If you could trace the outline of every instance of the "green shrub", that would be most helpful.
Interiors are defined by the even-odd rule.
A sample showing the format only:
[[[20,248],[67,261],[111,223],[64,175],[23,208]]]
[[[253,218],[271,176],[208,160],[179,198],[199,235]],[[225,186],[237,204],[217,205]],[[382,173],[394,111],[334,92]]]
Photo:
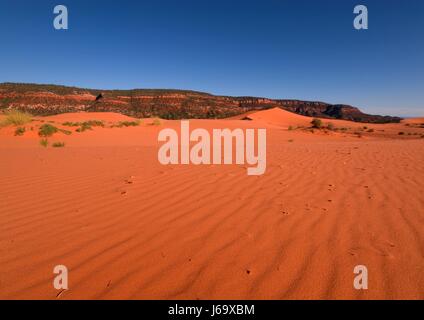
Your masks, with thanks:
[[[43,124],[39,129],[39,136],[45,137],[49,137],[58,132],[58,128],[50,124]]]
[[[41,139],[40,141],[40,145],[44,147],[47,147],[49,143],[47,139]]]
[[[328,123],[327,125],[327,129],[330,130],[334,130],[335,128],[334,124],[332,123]]]
[[[313,128],[320,129],[322,126],[322,120],[320,119],[314,118],[311,122]]]
[[[20,127],[16,128],[15,132],[15,136],[22,136],[25,132],[26,131],[25,127]]]
[[[56,142],[52,144],[52,147],[56,148],[60,148],[65,146],[65,143],[63,142]]]
[[[28,113],[19,111],[17,110],[13,110],[8,112],[7,111],[5,119],[2,121],[0,125],[3,126],[13,125],[17,126],[26,124],[32,121],[32,115]]]

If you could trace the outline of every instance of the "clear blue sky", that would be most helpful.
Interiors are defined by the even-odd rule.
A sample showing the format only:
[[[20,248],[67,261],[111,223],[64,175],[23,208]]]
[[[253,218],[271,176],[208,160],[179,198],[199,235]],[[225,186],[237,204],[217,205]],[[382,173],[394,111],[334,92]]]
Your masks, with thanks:
[[[126,0],[71,0],[0,0],[0,82],[25,82],[61,84],[93,88],[167,88],[190,89],[225,95],[248,95],[275,98],[292,98],[351,104],[371,113],[411,116],[424,115],[424,0],[272,0],[175,0],[171,1],[157,0],[144,1]],[[353,7],[358,4],[366,4],[369,10],[369,30],[359,32],[353,28]],[[69,31],[58,31],[53,28],[53,7],[59,4],[65,4],[69,10]]]

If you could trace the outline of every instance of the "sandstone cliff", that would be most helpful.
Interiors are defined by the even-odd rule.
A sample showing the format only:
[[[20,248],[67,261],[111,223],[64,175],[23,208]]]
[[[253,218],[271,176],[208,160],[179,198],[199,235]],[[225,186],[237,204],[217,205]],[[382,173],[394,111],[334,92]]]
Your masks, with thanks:
[[[254,97],[237,97],[217,96],[206,93],[183,90],[170,90],[162,89],[158,90],[146,89],[124,90],[98,90],[50,85],[3,83],[0,87],[0,110],[11,109],[17,109],[30,112],[35,115],[49,115],[69,112],[92,111],[118,112],[129,116],[140,117],[157,116],[166,119],[205,118],[222,118],[234,116],[253,110],[260,110],[277,107],[300,114],[313,117],[332,118],[374,123],[399,122],[402,118],[395,117],[363,114],[358,108],[346,105],[336,105],[320,102],[313,102],[297,100],[277,100]]]

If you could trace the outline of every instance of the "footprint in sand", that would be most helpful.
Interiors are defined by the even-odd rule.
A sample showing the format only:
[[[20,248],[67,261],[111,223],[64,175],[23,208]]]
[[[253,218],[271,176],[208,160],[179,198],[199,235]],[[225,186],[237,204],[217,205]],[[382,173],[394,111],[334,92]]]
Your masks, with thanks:
[[[134,179],[135,177],[133,176],[128,177],[130,178],[124,179],[124,184],[126,185],[130,185],[134,184]],[[128,191],[126,190],[120,190],[120,194],[123,195],[123,196],[128,194]]]

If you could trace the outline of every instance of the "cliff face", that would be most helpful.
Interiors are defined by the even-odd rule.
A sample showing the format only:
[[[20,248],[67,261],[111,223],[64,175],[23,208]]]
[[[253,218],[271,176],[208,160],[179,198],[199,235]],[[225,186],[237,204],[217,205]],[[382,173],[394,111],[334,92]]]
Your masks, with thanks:
[[[35,115],[49,115],[69,112],[88,111],[118,112],[129,116],[140,117],[158,116],[165,119],[204,118],[222,118],[234,116],[253,110],[260,110],[277,107],[303,115],[315,117],[345,119],[355,121],[379,123],[392,122],[398,122],[402,119],[396,117],[369,115],[363,113],[357,108],[346,105],[335,105],[319,102],[312,102],[296,100],[279,100],[251,97],[234,97],[216,96],[200,92],[177,90],[152,90],[148,89],[126,90],[95,90],[51,85],[19,84],[5,83],[0,85],[0,109],[17,109],[29,112]]]

